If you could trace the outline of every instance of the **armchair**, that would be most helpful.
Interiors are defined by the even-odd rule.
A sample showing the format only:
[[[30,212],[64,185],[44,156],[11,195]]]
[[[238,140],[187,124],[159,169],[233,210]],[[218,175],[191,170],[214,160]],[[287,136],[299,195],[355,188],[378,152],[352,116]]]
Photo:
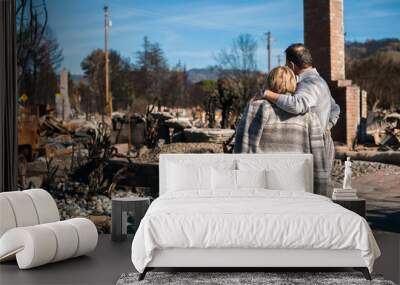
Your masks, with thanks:
[[[27,269],[62,260],[86,254],[94,250],[96,247],[98,239],[98,234],[95,226],[90,220],[83,218],[75,218],[63,221],[60,221],[59,213],[55,202],[49,193],[42,189],[30,189],[30,190],[7,192],[0,193],[0,262],[9,260],[16,259],[20,269]]]

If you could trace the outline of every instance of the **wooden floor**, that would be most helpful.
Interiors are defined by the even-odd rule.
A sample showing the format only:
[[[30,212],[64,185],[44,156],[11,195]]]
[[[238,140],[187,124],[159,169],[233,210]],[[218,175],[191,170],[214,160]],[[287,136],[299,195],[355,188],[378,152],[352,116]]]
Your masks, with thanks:
[[[100,235],[98,245],[96,250],[87,256],[80,257],[28,270],[19,270],[15,262],[4,263],[0,265],[0,285],[27,284],[81,284],[115,284],[121,274],[127,272],[133,272],[134,268],[131,262],[130,255],[130,250],[132,237],[123,242],[112,242],[109,235]],[[398,284],[400,283],[400,234],[396,234],[381,232],[374,233],[382,252],[382,257],[377,260],[375,264],[374,272],[383,274],[385,278],[393,281]]]

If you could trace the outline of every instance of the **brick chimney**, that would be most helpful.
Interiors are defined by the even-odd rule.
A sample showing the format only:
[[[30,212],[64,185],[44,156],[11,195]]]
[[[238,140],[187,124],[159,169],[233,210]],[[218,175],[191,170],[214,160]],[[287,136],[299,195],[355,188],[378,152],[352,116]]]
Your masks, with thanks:
[[[304,8],[304,40],[305,44],[311,51],[314,65],[323,78],[326,80],[330,87],[332,95],[340,106],[341,110],[341,115],[337,125],[332,129],[333,140],[344,143],[350,148],[357,137],[361,120],[361,110],[366,110],[366,93],[361,96],[361,91],[359,87],[351,83],[351,80],[346,80],[345,75],[345,56],[344,33],[343,10],[343,0],[303,0]]]

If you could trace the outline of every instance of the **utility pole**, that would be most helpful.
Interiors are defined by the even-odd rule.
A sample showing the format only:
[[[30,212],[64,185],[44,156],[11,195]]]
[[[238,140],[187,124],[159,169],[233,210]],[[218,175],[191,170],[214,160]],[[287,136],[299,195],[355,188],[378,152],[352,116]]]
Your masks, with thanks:
[[[267,36],[267,51],[268,67],[268,73],[271,69],[271,43],[272,39],[271,36],[271,32],[268,32],[264,34]]]
[[[109,61],[108,42],[108,38],[109,30],[111,23],[110,18],[109,20],[108,6],[104,6],[104,15],[105,23],[104,21],[105,35],[105,47],[104,51],[105,55],[105,104],[104,108],[107,115],[111,118],[112,112],[112,99],[110,95],[109,84]]]

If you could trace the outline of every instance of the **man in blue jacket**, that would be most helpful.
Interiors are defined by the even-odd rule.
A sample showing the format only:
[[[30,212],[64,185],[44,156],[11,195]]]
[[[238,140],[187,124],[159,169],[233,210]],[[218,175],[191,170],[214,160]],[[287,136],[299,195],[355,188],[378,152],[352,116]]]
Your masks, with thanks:
[[[298,81],[296,91],[294,95],[288,94],[278,94],[266,89],[263,97],[281,109],[289,113],[296,114],[303,114],[309,111],[315,112],[321,122],[321,127],[325,130],[324,139],[327,155],[333,163],[334,155],[334,147],[331,135],[330,130],[336,123],[340,114],[340,108],[332,97],[328,86],[326,82],[319,74],[312,64],[312,57],[310,51],[302,44],[292,44],[285,50],[286,56],[286,65],[292,69],[296,75]]]

